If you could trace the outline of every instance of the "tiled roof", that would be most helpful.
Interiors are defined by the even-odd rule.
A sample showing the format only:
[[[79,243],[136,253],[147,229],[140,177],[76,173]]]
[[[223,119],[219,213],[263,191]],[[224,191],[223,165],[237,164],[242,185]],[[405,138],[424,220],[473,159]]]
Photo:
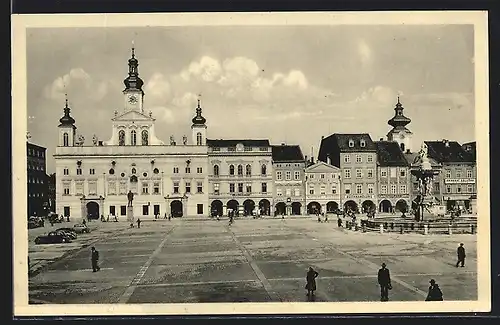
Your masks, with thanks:
[[[304,157],[300,148],[300,146],[296,145],[275,145],[277,146],[272,146],[272,157],[273,161],[304,161]]]
[[[405,157],[405,156],[397,142],[383,141],[379,141],[375,143],[377,150],[377,155],[378,163],[382,166],[399,166],[404,167],[409,166],[409,164]]]
[[[270,144],[269,140],[265,139],[244,139],[240,140],[236,139],[207,139],[207,145],[210,147],[234,147],[239,143],[240,143],[247,147],[268,147],[271,145]]]
[[[448,141],[444,140],[442,141],[425,141],[425,143],[428,147],[428,156],[432,158],[441,163],[452,163],[471,162],[475,162],[474,155],[466,151],[458,142],[454,141]]]
[[[376,147],[371,138],[369,134],[365,133],[355,134],[342,134],[336,133],[324,138],[321,140],[320,152],[322,148],[327,149],[335,147],[339,148],[343,152],[352,151],[350,152],[369,151],[376,151]],[[354,145],[351,147],[349,144],[352,139]],[[362,146],[362,141],[364,141],[364,146]]]

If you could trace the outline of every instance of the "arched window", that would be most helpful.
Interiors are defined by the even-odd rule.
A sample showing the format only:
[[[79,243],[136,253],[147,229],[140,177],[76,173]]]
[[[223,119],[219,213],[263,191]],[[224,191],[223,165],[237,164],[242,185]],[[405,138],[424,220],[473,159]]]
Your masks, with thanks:
[[[199,146],[203,144],[203,141],[201,132],[198,132],[196,136],[197,141],[197,145]]]
[[[242,165],[238,165],[238,175],[241,176],[243,175],[243,167]]]
[[[246,176],[251,176],[252,172],[251,174],[251,165],[246,165]]]
[[[229,173],[230,175],[234,175],[235,173],[234,165],[230,165],[229,169]]]
[[[213,169],[214,173],[215,176],[219,176],[219,167],[218,165],[214,165]]]
[[[64,133],[63,136],[63,146],[67,147],[68,145],[69,147],[69,137],[68,133]]]
[[[137,176],[133,175],[130,177],[130,182],[135,183],[139,182],[138,181],[138,180]]]
[[[131,145],[135,146],[137,142],[137,135],[135,130],[132,130],[131,133]]]
[[[266,175],[267,171],[266,165],[262,165],[261,168],[261,173],[262,175]]]
[[[147,146],[148,144],[148,132],[147,130],[143,130],[142,133],[142,144],[143,146]]]
[[[119,133],[119,146],[124,146],[125,144],[125,132],[124,130],[120,130]]]

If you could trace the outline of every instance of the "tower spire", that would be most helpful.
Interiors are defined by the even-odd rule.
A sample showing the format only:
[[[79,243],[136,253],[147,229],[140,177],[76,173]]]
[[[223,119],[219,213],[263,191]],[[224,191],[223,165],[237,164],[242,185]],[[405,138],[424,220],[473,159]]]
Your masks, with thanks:
[[[132,44],[131,53],[131,57],[128,61],[128,75],[126,79],[124,81],[125,86],[125,90],[129,89],[133,89],[142,91],[142,87],[144,83],[142,79],[139,77],[138,68],[139,63],[138,62],[137,58],[135,56],[135,44],[133,40]]]
[[[197,101],[196,115],[192,120],[192,121],[194,125],[203,125],[206,123],[206,119],[202,116],[202,109],[200,105],[201,101],[200,97],[202,96],[199,93]]]
[[[131,50],[132,54],[132,58],[135,58],[135,42],[136,41],[132,40],[132,46]]]
[[[63,108],[64,114],[64,116],[59,120],[61,124],[58,126],[73,126],[75,122],[74,118],[70,116],[70,108],[68,104],[68,97],[66,92],[65,94],[65,107]]]

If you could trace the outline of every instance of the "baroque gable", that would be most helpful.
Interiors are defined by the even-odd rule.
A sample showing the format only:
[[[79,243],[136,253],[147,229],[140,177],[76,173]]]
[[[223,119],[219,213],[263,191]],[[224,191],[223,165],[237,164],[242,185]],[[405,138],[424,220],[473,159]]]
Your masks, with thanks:
[[[312,165],[305,169],[306,173],[326,173],[339,172],[340,170],[339,168],[325,163],[320,161]]]
[[[147,115],[137,111],[129,111],[125,113],[117,116],[112,119],[112,121],[117,122],[124,121],[122,122],[134,121],[138,121],[153,122],[156,120],[155,119]]]

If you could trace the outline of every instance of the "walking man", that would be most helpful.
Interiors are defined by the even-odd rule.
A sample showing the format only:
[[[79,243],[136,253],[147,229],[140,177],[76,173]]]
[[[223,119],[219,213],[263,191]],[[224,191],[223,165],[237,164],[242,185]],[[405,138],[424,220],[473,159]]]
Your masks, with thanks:
[[[94,248],[96,247],[92,247],[91,250],[91,260],[93,272],[96,272],[100,270],[100,268],[98,264],[99,256],[99,252]]]
[[[138,228],[140,228],[141,221],[138,217],[137,222]]]
[[[386,264],[382,263],[381,268],[378,272],[378,282],[380,286],[381,290],[381,301],[389,301],[388,292],[392,288],[389,269],[386,268]]]
[[[306,284],[305,289],[308,291],[307,296],[315,295],[314,294],[315,289],[316,291],[316,283],[315,279],[318,277],[319,273],[315,271],[312,267],[309,267],[309,270],[306,275]]]
[[[443,296],[442,292],[439,287],[439,286],[435,281],[434,279],[431,279],[428,293],[427,297],[425,301],[443,301]]]
[[[459,263],[461,267],[464,267],[466,254],[465,255],[465,250],[464,245],[462,242],[459,247],[457,249],[458,260],[456,264],[456,267],[459,267]]]

